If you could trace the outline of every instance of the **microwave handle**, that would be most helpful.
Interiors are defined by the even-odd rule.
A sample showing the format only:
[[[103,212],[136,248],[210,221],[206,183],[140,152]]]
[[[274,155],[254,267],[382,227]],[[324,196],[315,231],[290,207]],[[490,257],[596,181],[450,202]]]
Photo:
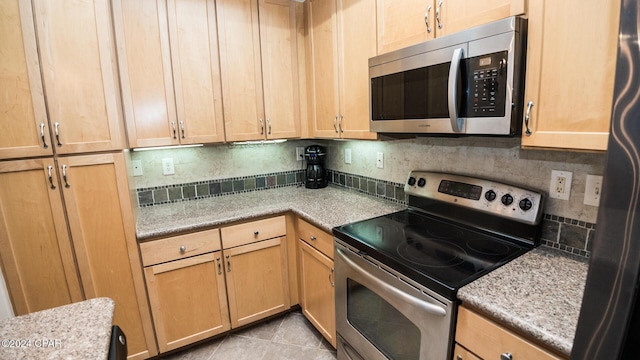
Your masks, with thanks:
[[[453,132],[458,133],[462,131],[463,123],[463,119],[458,117],[458,106],[457,101],[458,93],[457,85],[461,60],[464,56],[464,52],[463,48],[458,48],[454,50],[449,71],[448,84],[448,106],[451,125]]]

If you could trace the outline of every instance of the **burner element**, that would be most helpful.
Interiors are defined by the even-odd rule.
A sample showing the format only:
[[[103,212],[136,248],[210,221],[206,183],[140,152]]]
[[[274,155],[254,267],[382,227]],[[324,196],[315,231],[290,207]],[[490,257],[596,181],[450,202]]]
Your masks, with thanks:
[[[493,256],[503,256],[509,253],[510,249],[507,245],[497,241],[489,239],[483,238],[472,238],[467,241],[466,246],[473,251],[486,255]]]
[[[429,267],[453,267],[465,261],[459,255],[466,254],[465,250],[455,244],[437,239],[431,238],[422,238],[418,240],[409,237],[406,241],[398,245],[397,252],[403,259],[417,265]]]
[[[425,229],[428,234],[433,237],[438,239],[449,240],[460,238],[464,234],[462,230],[442,223],[432,223]]]

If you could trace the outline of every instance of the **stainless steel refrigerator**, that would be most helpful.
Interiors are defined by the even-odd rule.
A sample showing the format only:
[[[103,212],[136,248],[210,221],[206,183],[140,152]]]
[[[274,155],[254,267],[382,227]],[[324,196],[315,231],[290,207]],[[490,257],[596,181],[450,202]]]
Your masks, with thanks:
[[[584,296],[576,333],[571,359],[640,359],[640,300],[638,294],[640,267],[640,46],[638,42],[639,14],[637,0],[622,0],[619,41],[610,135],[608,145],[601,198]],[[607,71],[599,68],[593,71]]]

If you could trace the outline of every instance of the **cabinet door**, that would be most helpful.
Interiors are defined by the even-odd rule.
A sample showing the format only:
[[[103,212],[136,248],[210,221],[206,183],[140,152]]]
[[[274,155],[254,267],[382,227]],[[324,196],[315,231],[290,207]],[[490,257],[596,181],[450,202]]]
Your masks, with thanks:
[[[153,333],[135,235],[135,226],[129,192],[123,153],[66,157],[60,158],[58,162],[62,178],[61,185],[67,210],[69,225],[78,263],[82,284],[87,298],[104,297],[111,297],[116,302],[114,322],[121,327],[127,336],[129,358],[145,358],[154,356],[157,352],[153,337]]]
[[[20,315],[51,308],[83,300],[65,220],[63,207],[53,159],[28,160],[0,162],[0,231],[0,255],[2,266],[15,314]]]
[[[333,261],[322,254],[303,241],[299,239],[300,253],[300,293],[302,312],[310,321],[335,348],[336,346],[335,302],[334,296],[335,294]]]
[[[54,141],[57,153],[63,154],[121,149],[125,146],[123,124],[119,101],[119,86],[115,63],[115,54],[111,29],[110,4],[109,0],[82,1],[64,0],[58,1],[34,0],[34,6],[41,63],[50,120],[58,139]]]
[[[222,108],[222,94],[220,82],[220,74],[218,57],[217,30],[214,0],[168,0],[168,19],[175,92],[180,142],[186,144],[224,142],[224,128]]]
[[[223,250],[226,271],[227,289],[231,322],[233,328],[247,324],[290,309],[285,236],[228,249]]]
[[[313,137],[334,138],[339,137],[337,124],[339,113],[338,64],[336,0],[314,0],[309,2],[309,30],[311,41],[311,73],[310,80],[312,84],[311,104],[313,120]]]
[[[165,352],[221,333],[230,329],[229,317],[222,264],[221,251],[206,254],[174,261],[145,268],[146,279],[160,352]]]
[[[525,0],[476,0],[472,1],[464,0],[443,0],[440,9],[443,26],[437,29],[437,35],[438,37],[501,19],[511,16],[520,15],[525,13]]]
[[[172,74],[168,33],[166,1],[114,0],[113,5],[114,23],[118,54],[118,60],[122,84],[122,94],[125,120],[130,147],[141,147],[179,144]]]
[[[595,150],[606,150],[610,123],[615,73],[620,0],[606,2],[592,1],[561,1],[529,0],[527,65],[525,103],[532,102],[529,124],[532,134],[526,136],[526,124],[523,129],[522,146]]]
[[[338,16],[339,20],[340,70],[339,74],[340,96],[340,110],[339,129],[343,138],[367,139],[375,139],[378,135],[369,131],[370,123],[370,112],[368,59],[376,55],[376,26],[375,17],[376,11],[375,2],[368,0],[339,0],[339,9]]]
[[[435,10],[436,2],[441,0],[377,0],[377,24],[378,54],[385,53],[428,40],[435,38]]]
[[[53,154],[50,138],[41,80],[32,10],[30,1],[20,0],[9,0],[0,2],[0,112],[2,116],[0,123],[0,159],[49,155]]]
[[[298,70],[296,4],[289,0],[259,0],[260,36],[262,67],[262,78],[264,93],[264,110],[267,128],[266,133],[268,138],[276,139],[300,137],[300,100],[298,76]]]
[[[260,39],[257,0],[216,0],[219,31],[220,51],[220,59],[225,122],[225,133],[227,141],[239,141],[264,139],[267,126],[264,111],[260,49]]]

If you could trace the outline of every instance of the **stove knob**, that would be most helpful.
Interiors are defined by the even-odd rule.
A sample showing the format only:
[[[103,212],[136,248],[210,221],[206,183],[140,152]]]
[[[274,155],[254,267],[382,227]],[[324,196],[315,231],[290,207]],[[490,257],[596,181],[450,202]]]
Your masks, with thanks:
[[[419,187],[424,187],[426,183],[426,180],[424,178],[420,178],[418,181],[418,183],[417,183]]]
[[[494,190],[488,190],[485,194],[485,199],[489,201],[490,202],[495,200],[497,196]]]
[[[533,204],[532,203],[528,198],[524,198],[519,202],[519,206],[522,210],[526,211],[531,209]]]
[[[412,186],[415,185],[416,181],[417,180],[413,177],[410,177],[408,180],[408,185]]]
[[[506,194],[502,196],[501,201],[505,206],[507,206],[513,203],[513,198],[510,194]]]

